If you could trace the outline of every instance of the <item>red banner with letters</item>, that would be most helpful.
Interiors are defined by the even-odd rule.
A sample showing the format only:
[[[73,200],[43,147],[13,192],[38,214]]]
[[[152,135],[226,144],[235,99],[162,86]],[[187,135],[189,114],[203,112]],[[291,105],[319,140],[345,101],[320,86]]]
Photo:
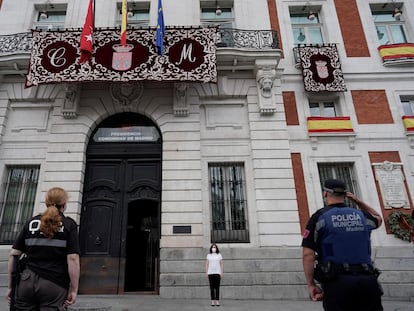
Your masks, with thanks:
[[[162,56],[158,55],[155,43],[155,29],[132,29],[127,32],[127,46],[119,45],[119,29],[103,29],[94,31],[94,38],[93,57],[82,65],[79,61],[80,50],[79,43],[81,32],[77,30],[53,31],[33,31],[33,45],[28,73],[26,77],[26,87],[34,86],[47,83],[60,83],[101,81],[124,82],[141,80],[170,81],[217,82],[216,53],[216,35],[217,29],[213,27],[201,28],[167,28],[164,35],[165,47],[165,52]]]

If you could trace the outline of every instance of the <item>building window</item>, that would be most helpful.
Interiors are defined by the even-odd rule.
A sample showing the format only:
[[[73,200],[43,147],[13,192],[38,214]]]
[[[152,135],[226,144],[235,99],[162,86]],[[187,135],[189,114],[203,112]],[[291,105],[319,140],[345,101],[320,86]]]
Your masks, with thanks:
[[[410,98],[403,98],[402,96],[401,101],[401,102],[403,110],[405,116],[414,116],[414,99]]]
[[[331,101],[325,102],[326,101],[321,102],[315,101],[310,101],[309,104],[310,112],[310,116],[331,117],[336,117],[337,115],[336,109],[335,107],[335,103]]]
[[[66,4],[53,4],[49,3],[49,4],[42,6],[36,6],[36,19],[34,23],[33,28],[39,30],[46,30],[53,31],[65,28],[66,8]]]
[[[1,207],[0,244],[12,244],[16,238],[23,224],[31,217],[32,217],[39,176],[39,166],[12,166],[7,168],[7,179],[3,185],[2,194],[3,192],[3,200]]]
[[[371,10],[375,25],[378,39],[380,45],[394,44],[399,43],[407,43],[407,40],[404,22],[402,18],[396,19],[393,15],[393,8],[390,8],[388,4],[380,5],[372,5]]]
[[[323,33],[323,25],[320,19],[319,8],[304,7],[300,8],[296,7],[290,7],[290,16],[293,34],[294,41],[295,45],[304,44],[324,44]]]
[[[211,229],[211,242],[225,242],[230,243],[245,242],[249,242],[249,236],[247,216],[247,208],[245,178],[244,166],[243,163],[210,163],[209,166],[210,203],[212,216]]]
[[[132,2],[131,4],[127,3],[127,16],[128,26],[132,28],[145,28],[149,27],[150,19],[150,2]],[[118,11],[117,20],[116,22],[119,27],[121,25],[122,13],[122,6],[119,2],[117,6]]]
[[[321,187],[323,190],[323,185],[325,180],[330,178],[339,179],[343,181],[346,185],[346,190],[353,193],[358,196],[358,191],[356,185],[356,180],[354,174],[354,164],[351,162],[337,162],[335,163],[318,163],[318,169],[320,180]],[[348,199],[346,199],[346,204],[349,206],[356,207],[355,203]]]
[[[233,2],[225,1],[202,1],[201,4],[201,22],[200,20],[202,26],[219,26],[219,31],[217,35],[217,46],[222,47],[230,46],[234,46],[233,34],[232,30],[234,27]]]

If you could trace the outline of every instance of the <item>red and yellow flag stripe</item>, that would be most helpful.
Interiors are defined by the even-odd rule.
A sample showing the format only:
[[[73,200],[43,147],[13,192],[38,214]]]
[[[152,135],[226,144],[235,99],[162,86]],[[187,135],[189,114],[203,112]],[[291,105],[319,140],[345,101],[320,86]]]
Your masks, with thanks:
[[[383,45],[378,47],[378,50],[383,60],[399,59],[403,59],[410,58],[414,59],[414,44],[412,43],[400,43],[402,44],[397,44]]]
[[[403,122],[407,131],[414,131],[414,116],[402,116]]]
[[[353,129],[350,117],[307,117],[308,125],[308,132],[353,132]]]
[[[127,19],[127,0],[123,0],[122,2],[121,17],[121,45],[124,46],[126,45],[126,37]]]

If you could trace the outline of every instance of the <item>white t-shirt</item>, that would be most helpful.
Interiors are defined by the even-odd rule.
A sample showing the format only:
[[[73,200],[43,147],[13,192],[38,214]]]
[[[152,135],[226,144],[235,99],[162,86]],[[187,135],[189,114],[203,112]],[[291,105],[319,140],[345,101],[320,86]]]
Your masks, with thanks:
[[[214,253],[210,253],[207,255],[208,265],[208,269],[207,273],[208,275],[213,274],[222,274],[221,267],[220,263],[222,259],[222,255],[219,253],[220,254]]]

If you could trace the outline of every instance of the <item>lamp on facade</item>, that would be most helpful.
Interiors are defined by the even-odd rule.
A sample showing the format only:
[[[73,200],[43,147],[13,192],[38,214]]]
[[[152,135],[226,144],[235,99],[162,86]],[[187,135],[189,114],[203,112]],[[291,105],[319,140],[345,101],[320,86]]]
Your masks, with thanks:
[[[315,13],[311,11],[310,11],[308,15],[308,20],[313,21],[316,17],[316,13]]]
[[[127,13],[127,17],[130,18],[132,18],[134,15],[134,13],[130,8]]]
[[[400,20],[402,13],[402,12],[399,8],[395,7],[393,13],[392,12],[392,17],[396,20]]]
[[[216,2],[216,8],[215,13],[218,17],[219,16],[222,14],[222,11],[219,5],[218,4],[217,0]]]
[[[51,3],[50,5],[50,0],[48,0],[45,2],[45,6],[44,8],[40,13],[39,18],[42,20],[44,20],[48,18],[48,14],[47,9],[49,4],[51,8],[53,8]]]
[[[48,18],[48,14],[46,10],[45,10],[41,11],[41,12],[39,16],[41,20],[44,20]]]

